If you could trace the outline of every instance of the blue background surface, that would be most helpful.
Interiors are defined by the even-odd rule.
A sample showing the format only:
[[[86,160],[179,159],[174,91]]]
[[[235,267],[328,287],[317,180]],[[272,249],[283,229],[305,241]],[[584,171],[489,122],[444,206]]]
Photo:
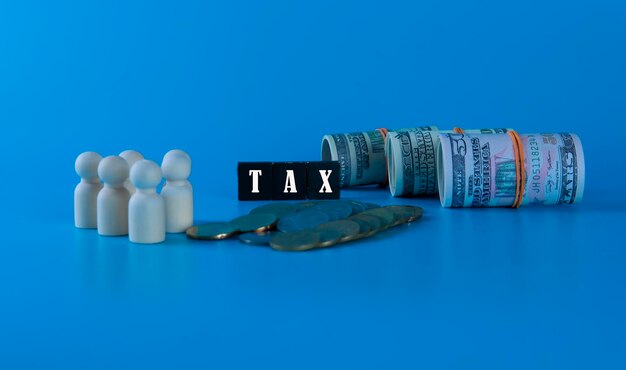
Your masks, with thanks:
[[[626,223],[624,128],[626,121],[626,4],[622,1],[429,2],[155,1],[3,1],[0,5],[0,109],[2,161],[0,232],[0,368],[110,369],[115,368],[355,368],[605,369],[626,367],[626,323],[624,227]],[[174,234],[163,245],[133,246],[124,238],[104,238],[73,227],[74,158],[87,149],[106,155],[132,148],[157,161],[171,148],[183,148],[192,155],[197,220],[224,220],[246,212],[257,204],[236,201],[236,162],[248,160],[317,160],[322,134],[429,124],[444,128],[511,127],[522,133],[571,131],[581,136],[587,161],[586,192],[583,203],[572,206],[521,209],[449,210],[440,208],[437,199],[391,199],[387,191],[374,188],[346,191],[343,196],[382,203],[416,204],[425,207],[424,220],[363,242],[310,253],[292,254],[245,246],[233,241],[198,244]]]

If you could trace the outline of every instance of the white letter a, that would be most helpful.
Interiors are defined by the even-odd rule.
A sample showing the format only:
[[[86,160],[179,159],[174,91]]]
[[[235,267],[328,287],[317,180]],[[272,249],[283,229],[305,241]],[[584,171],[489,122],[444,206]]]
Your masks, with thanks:
[[[297,193],[297,189],[296,188],[294,171],[292,170],[286,170],[287,173],[285,186],[284,191],[284,193],[289,193],[287,192],[293,193]]]

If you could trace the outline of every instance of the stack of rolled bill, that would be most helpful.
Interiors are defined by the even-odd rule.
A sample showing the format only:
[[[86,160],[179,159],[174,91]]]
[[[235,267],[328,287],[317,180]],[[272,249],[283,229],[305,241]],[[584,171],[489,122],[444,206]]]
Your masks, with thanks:
[[[438,185],[436,152],[439,146],[440,134],[451,133],[455,131],[439,131],[435,125],[415,128],[403,129],[388,133],[386,140],[386,151],[390,191],[393,196],[405,196],[437,194]],[[465,130],[466,133],[482,133],[486,134],[499,133],[506,133],[509,129],[500,128],[492,129]]]
[[[389,183],[390,192],[394,196],[432,195],[438,193],[443,207],[518,206],[531,203],[550,204],[572,203],[581,201],[584,187],[584,157],[579,137],[573,134],[543,134],[519,135],[513,130],[505,128],[439,131],[434,125],[390,131],[381,128],[374,131],[328,135],[324,136],[322,144],[322,160],[339,160],[341,168],[341,186],[348,186]]]
[[[382,128],[370,131],[325,135],[322,140],[322,160],[332,160],[340,162],[341,170],[340,182],[342,187],[377,184],[386,185],[388,180],[392,196],[405,196],[429,194],[437,194],[436,153],[440,133],[453,133],[454,131],[439,131],[436,126],[423,126],[414,128],[401,129],[392,131]],[[508,129],[483,129],[479,130],[468,130],[465,132],[480,133],[505,133]]]

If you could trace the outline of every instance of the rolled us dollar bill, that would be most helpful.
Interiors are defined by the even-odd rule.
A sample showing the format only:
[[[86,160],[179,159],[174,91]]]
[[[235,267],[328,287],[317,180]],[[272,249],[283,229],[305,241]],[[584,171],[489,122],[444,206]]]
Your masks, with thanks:
[[[419,194],[433,194],[437,193],[436,156],[436,150],[439,140],[439,129],[435,126],[425,126],[414,128],[402,129],[388,133],[385,145],[385,149],[387,156],[387,162],[390,192],[394,196],[403,196]]]
[[[436,153],[439,143],[441,133],[465,132],[465,133],[486,134],[505,133],[511,129],[503,128],[462,130],[457,128],[453,131],[439,131],[436,126],[423,126],[421,127],[401,129],[388,133],[385,144],[385,149],[387,157],[387,162],[390,193],[395,196],[430,195],[438,193],[437,158]]]
[[[520,135],[523,151],[524,160],[525,182],[522,204],[543,204],[548,205],[579,203],[583,197],[585,182],[585,167],[584,154],[581,142],[577,135],[568,133],[558,134],[532,134]]]
[[[437,153],[438,181],[439,197],[443,207],[455,207],[518,206],[522,204],[544,204],[548,205],[579,202],[582,198],[584,187],[584,157],[580,140],[575,134],[541,134],[519,135],[513,131],[503,134],[469,134],[441,133]]]
[[[384,145],[384,136],[388,131],[385,129],[378,129],[373,131],[367,131],[342,134],[335,134],[325,135],[322,140],[321,155],[323,160],[328,160],[339,161],[341,170],[340,179],[340,185],[343,187],[350,186],[385,183],[387,178],[386,171],[386,163]]]

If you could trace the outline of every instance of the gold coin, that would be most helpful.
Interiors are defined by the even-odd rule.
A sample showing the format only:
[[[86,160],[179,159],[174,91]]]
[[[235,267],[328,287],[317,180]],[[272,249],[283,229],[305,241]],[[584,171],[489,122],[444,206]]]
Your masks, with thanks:
[[[334,230],[324,230],[320,231],[317,231],[320,237],[320,241],[316,246],[322,248],[329,247],[338,243],[339,243],[343,235],[341,232]]]
[[[413,212],[410,210],[401,206],[385,206],[384,209],[393,212],[395,216],[395,221],[388,227],[394,227],[401,224],[407,223],[409,218],[413,215]]]
[[[350,220],[338,220],[319,225],[317,228],[318,231],[329,230],[334,230],[340,232],[342,235],[340,242],[344,242],[352,240],[358,235],[360,231],[360,227],[358,223],[354,221]]]
[[[360,213],[359,215],[369,215],[374,216],[379,218],[381,222],[381,227],[379,231],[386,229],[392,225],[396,222],[396,214],[390,210],[383,208],[373,208],[375,209],[370,209]]]
[[[267,214],[271,214],[275,215],[277,219],[279,219],[284,216],[298,211],[298,206],[288,203],[269,203],[252,209],[249,213],[252,214],[261,214],[259,213]]]
[[[412,222],[422,217],[423,211],[422,207],[403,205],[397,205],[393,206],[389,206],[385,207],[385,208],[392,210],[396,212],[402,213],[407,220],[407,222]]]
[[[305,231],[285,232],[286,233],[280,232],[273,235],[270,241],[270,245],[273,249],[283,251],[303,251],[315,248],[320,241],[320,234],[314,231],[306,230]]]
[[[268,230],[275,226],[277,219],[274,214],[255,213],[253,214],[245,215],[234,219],[230,221],[230,224],[234,226],[236,230],[243,233],[252,232],[263,232]]]
[[[415,206],[405,206],[408,207],[413,211],[413,215],[408,219],[408,222],[412,222],[416,220],[421,218],[423,215],[423,208]]]
[[[219,240],[227,238],[233,235],[237,234],[237,229],[229,223],[225,222],[214,222],[205,224],[191,226],[186,230],[186,234],[188,238],[199,240]]]
[[[349,220],[356,219],[364,221],[368,223],[370,227],[371,230],[377,230],[381,228],[382,227],[382,223],[380,218],[375,216],[361,213],[355,215],[350,217]]]

